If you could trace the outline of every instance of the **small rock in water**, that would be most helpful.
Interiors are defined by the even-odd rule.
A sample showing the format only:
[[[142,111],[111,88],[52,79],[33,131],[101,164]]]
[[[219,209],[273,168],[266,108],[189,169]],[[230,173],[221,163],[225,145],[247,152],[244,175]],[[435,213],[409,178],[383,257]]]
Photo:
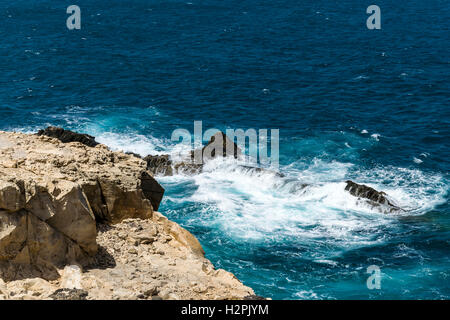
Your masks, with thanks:
[[[365,185],[355,183],[355,182],[348,180],[345,190],[355,197],[364,198],[370,201],[373,206],[377,206],[384,205],[387,207],[387,212],[391,213],[397,211],[402,211],[404,210],[394,204],[387,198],[387,194],[385,192],[381,192],[374,189]]]
[[[63,289],[59,289],[49,296],[51,298],[55,300],[86,300],[87,295],[88,297],[88,292],[84,290],[78,289],[69,289],[65,288]]]

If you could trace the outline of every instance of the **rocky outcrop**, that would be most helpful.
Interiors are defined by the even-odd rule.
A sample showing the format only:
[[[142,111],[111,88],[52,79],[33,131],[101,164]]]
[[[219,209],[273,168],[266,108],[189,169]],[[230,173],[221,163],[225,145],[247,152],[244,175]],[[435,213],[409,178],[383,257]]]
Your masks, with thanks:
[[[220,156],[225,157],[230,156],[236,158],[238,158],[242,153],[241,149],[230,139],[228,137],[225,133],[220,131],[215,134],[211,137],[209,143],[200,150],[195,150],[191,152],[191,157],[193,160],[197,153],[202,156],[203,161],[215,158]],[[220,153],[216,153],[217,150]]]
[[[238,146],[222,132],[218,132],[212,136],[206,146],[192,151],[188,157],[184,160],[178,161],[173,161],[169,155],[158,155],[154,156],[150,155],[144,158],[147,163],[147,169],[155,175],[168,176],[179,173],[192,175],[201,173],[203,170],[203,166],[204,162],[221,156],[222,157],[230,156],[237,158],[243,153]],[[203,163],[197,163],[193,160],[196,156],[200,157]],[[232,151],[227,153],[227,146]],[[257,168],[253,168],[257,170],[264,170]],[[223,153],[215,152],[219,150]]]
[[[127,218],[151,218],[154,208],[158,207],[164,192],[162,188],[145,169],[145,162],[134,157],[110,151],[104,146],[89,147],[78,142],[64,144],[58,140],[44,136],[37,136],[14,133],[0,132],[0,260],[5,278],[17,277],[10,265],[15,264],[30,266],[38,270],[44,268],[48,271],[66,263],[78,262],[83,263],[97,252],[96,235],[96,221],[106,221],[112,223],[119,222]],[[43,277],[52,277],[52,272],[44,272]]]
[[[374,207],[383,207],[381,211],[388,213],[405,211],[403,209],[394,204],[392,200],[390,200],[385,192],[381,192],[374,189],[368,186],[356,183],[352,181],[348,180],[345,189],[347,191],[352,195],[359,198],[366,199],[367,203]]]
[[[44,135],[49,137],[56,138],[62,142],[65,143],[75,142],[79,142],[85,145],[91,147],[96,147],[99,143],[95,141],[95,138],[89,135],[77,133],[72,131],[57,127],[49,127],[38,131],[37,135],[40,136]]]
[[[70,142],[66,139],[52,138],[45,135],[29,135],[17,133],[0,132],[0,299],[220,299],[242,299],[255,293],[249,288],[244,286],[231,274],[223,270],[216,270],[205,257],[201,245],[193,235],[156,211],[165,191],[152,176],[145,161],[133,155],[110,151],[106,146],[97,144],[93,148],[80,141]]]

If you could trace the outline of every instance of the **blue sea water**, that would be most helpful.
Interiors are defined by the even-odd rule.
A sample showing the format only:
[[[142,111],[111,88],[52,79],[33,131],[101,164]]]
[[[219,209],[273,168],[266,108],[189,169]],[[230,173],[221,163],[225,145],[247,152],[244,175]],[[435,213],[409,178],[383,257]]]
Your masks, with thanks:
[[[19,0],[0,2],[0,129],[33,132],[50,124],[91,134],[112,148],[146,154],[171,153],[177,148],[170,139],[173,129],[184,128],[193,131],[193,120],[202,120],[204,128],[280,129],[280,169],[286,179],[267,173],[252,174],[244,172],[233,163],[221,164],[199,175],[158,178],[167,191],[160,211],[186,228],[199,238],[209,259],[218,267],[232,272],[258,294],[276,299],[450,299],[450,289],[449,123],[450,79],[450,7],[448,1],[431,0],[427,1],[376,0],[382,15],[382,30],[368,30],[366,9],[373,1],[341,0],[218,1],[77,0],[72,2]],[[343,191],[347,178],[385,191],[409,212],[404,214],[386,215],[357,204],[355,199]],[[75,3],[81,7],[82,30],[66,29],[66,7]],[[370,264],[381,268],[381,290],[369,290],[366,285]],[[302,182],[314,185],[305,192],[298,187]]]

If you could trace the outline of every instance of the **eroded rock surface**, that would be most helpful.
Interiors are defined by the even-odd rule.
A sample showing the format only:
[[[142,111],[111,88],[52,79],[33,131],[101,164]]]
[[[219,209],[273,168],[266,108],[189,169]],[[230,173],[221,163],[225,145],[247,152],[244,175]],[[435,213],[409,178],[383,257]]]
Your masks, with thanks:
[[[65,263],[77,262],[83,263],[97,252],[96,235],[96,221],[119,222],[127,218],[152,218],[153,208],[159,206],[164,190],[148,172],[144,161],[118,152],[112,152],[102,145],[90,147],[78,142],[64,143],[54,138],[16,133],[0,132],[0,274],[9,279],[23,276],[19,268],[12,267],[13,263],[39,270],[46,269],[41,275],[48,278],[54,277],[54,268]]]
[[[18,280],[2,284],[0,279],[0,298],[19,299],[55,299],[59,300],[100,299],[114,299],[121,300],[136,299],[155,300],[202,299],[255,299],[253,290],[245,286],[230,273],[220,269],[216,270],[208,259],[204,258],[203,249],[195,237],[175,223],[170,221],[159,213],[155,212],[152,219],[127,219],[118,224],[112,225],[100,224],[97,239],[100,249],[89,265],[82,271],[75,266],[70,266],[60,271],[61,277],[53,282],[40,279],[32,279]]]

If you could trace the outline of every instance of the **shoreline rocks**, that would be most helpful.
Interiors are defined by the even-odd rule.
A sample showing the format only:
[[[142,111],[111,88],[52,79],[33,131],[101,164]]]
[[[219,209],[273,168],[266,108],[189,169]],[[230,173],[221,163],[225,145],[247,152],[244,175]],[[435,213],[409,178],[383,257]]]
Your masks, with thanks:
[[[0,131],[0,299],[125,299],[152,298],[174,299],[179,298],[194,299],[242,299],[255,293],[226,271],[215,270],[211,263],[205,258],[203,250],[197,239],[187,231],[157,212],[165,191],[153,177],[153,173],[147,169],[147,162],[133,155],[110,151],[106,146],[96,143],[94,138],[58,128],[48,128],[36,135]],[[154,275],[154,279],[163,279],[144,288],[147,275]],[[197,287],[190,284],[190,277],[197,282]]]

